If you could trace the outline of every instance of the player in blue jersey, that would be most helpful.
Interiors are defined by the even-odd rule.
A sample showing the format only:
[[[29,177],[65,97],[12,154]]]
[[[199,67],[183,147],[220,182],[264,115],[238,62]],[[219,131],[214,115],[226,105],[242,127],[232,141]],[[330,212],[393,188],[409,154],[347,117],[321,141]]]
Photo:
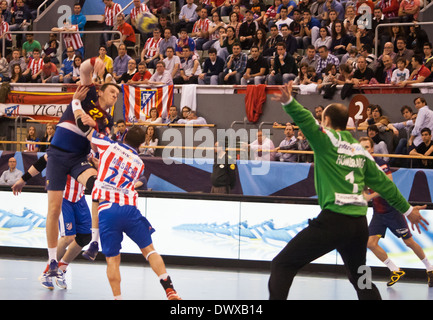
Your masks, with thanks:
[[[58,270],[57,253],[57,247],[59,231],[58,226],[58,221],[61,210],[63,195],[68,174],[85,186],[87,190],[92,190],[98,172],[87,160],[91,146],[82,130],[83,124],[80,118],[82,113],[74,114],[74,100],[65,111],[60,120],[50,146],[47,152],[46,185],[48,196],[48,209],[46,227],[49,266],[48,275],[56,276]],[[109,134],[113,123],[109,110],[113,107],[117,100],[120,90],[116,84],[105,84],[97,91],[92,82],[92,74],[104,72],[105,66],[104,62],[97,57],[84,61],[80,68],[81,78],[81,85],[74,95],[74,99],[86,88],[86,98],[81,102],[81,106],[84,111],[92,120],[92,127],[100,133]],[[93,261],[98,251],[98,240],[99,236],[97,216],[97,203],[92,204],[92,239],[87,257]]]
[[[375,255],[375,256],[385,264],[391,272],[390,279],[386,286],[391,286],[401,279],[405,274],[389,257],[385,250],[379,246],[379,240],[385,237],[387,228],[397,237],[402,239],[406,246],[410,248],[418,257],[422,261],[426,268],[429,287],[433,287],[433,268],[420,245],[414,240],[406,219],[384,199],[376,192],[372,191],[364,196],[367,201],[372,200],[373,208],[373,216],[369,225],[369,232],[368,247]],[[370,154],[374,154],[374,143],[370,137],[363,137],[359,140],[361,144]],[[388,177],[392,180],[392,173],[388,164],[383,160],[379,158],[375,158],[376,162]]]

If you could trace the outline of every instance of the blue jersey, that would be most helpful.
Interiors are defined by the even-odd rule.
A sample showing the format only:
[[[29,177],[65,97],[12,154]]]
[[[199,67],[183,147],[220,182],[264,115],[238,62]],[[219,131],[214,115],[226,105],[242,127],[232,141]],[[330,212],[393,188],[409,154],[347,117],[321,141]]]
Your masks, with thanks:
[[[64,151],[73,153],[82,154],[80,153],[88,154],[90,151],[90,143],[83,133],[76,125],[71,102],[60,119],[59,124],[57,125],[55,133],[51,143],[55,147]],[[97,125],[95,129],[98,133],[109,134],[113,123],[112,117],[104,110],[99,106],[98,97],[95,86],[92,85],[85,100],[81,103],[83,111],[88,114],[96,121]]]

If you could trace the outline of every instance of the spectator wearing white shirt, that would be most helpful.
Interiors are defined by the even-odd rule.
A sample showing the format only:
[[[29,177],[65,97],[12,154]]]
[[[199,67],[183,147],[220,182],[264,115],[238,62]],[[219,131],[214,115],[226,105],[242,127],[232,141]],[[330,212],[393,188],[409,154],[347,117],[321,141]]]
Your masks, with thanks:
[[[179,119],[177,122],[177,123],[182,124],[207,124],[206,120],[202,117],[198,117],[196,111],[192,110],[190,110],[186,118],[187,119]]]
[[[417,97],[414,101],[415,106],[418,111],[416,121],[409,140],[409,146],[417,147],[422,141],[421,132],[422,128],[429,128],[431,131],[433,128],[433,112],[427,105],[426,100],[422,97]]]

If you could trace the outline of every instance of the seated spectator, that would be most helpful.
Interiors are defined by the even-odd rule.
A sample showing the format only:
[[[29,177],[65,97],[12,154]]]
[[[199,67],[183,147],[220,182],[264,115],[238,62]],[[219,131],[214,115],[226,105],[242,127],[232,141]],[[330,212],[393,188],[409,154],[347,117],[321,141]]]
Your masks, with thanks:
[[[125,44],[125,49],[129,47],[134,47],[136,43],[136,37],[135,32],[133,28],[130,24],[125,21],[125,17],[123,13],[117,15],[116,19],[117,21],[115,28],[115,30],[120,31],[121,35],[120,39],[114,39],[107,41],[107,47],[109,50],[109,55],[114,58],[118,56],[118,48],[120,44]],[[130,49],[128,52],[129,57],[134,55],[134,49]]]
[[[409,155],[422,156],[430,156],[433,152],[432,136],[431,131],[429,128],[423,128],[421,131],[422,142],[416,147],[410,151]],[[414,159],[414,163],[413,167],[418,167],[422,168],[433,169],[433,160],[429,159],[428,160]]]
[[[16,168],[17,162],[15,158],[11,157],[8,161],[8,170],[5,171],[1,174],[0,179],[0,185],[7,185],[11,186],[21,178],[23,174],[23,172]]]
[[[0,82],[7,81],[9,80],[9,66],[8,62],[6,58],[2,56],[2,54],[0,51]]]
[[[314,44],[319,35],[320,21],[313,17],[310,11],[307,10],[303,12],[303,24],[302,22],[304,32],[303,37],[303,49],[307,48],[309,44]]]
[[[57,67],[54,63],[51,62],[51,57],[47,56],[43,58],[44,66],[43,64],[42,71],[40,77],[39,82],[44,83],[52,83],[53,81],[53,77],[57,76],[59,73]]]
[[[173,83],[173,79],[172,79],[170,71],[166,70],[165,67],[165,63],[162,61],[158,61],[156,65],[156,69],[154,73],[149,80],[148,84],[151,85],[172,85]]]
[[[256,32],[255,37],[254,35],[253,40],[252,47],[255,46],[259,49],[259,53],[262,55],[266,41],[266,31],[262,30],[264,29],[259,28]]]
[[[386,42],[384,45],[384,47],[383,52],[381,56],[379,56],[378,60],[381,61],[384,55],[386,55],[390,56],[394,63],[395,65],[396,63],[396,58],[395,60],[396,53],[394,50],[394,46],[392,42]]]
[[[174,84],[198,84],[198,77],[202,72],[199,59],[191,52],[189,47],[185,46],[183,49],[183,56],[180,61],[181,61],[180,68],[180,75],[172,80]]]
[[[72,47],[68,47],[66,51],[67,57],[64,59],[60,68],[59,75],[53,77],[53,81],[52,82],[56,83],[60,82],[61,83],[70,83],[72,82],[73,72],[73,66],[75,55],[75,51]],[[105,48],[100,47],[100,52],[104,51],[106,53]]]
[[[287,8],[288,16],[292,18],[293,10],[297,8],[297,2],[290,0],[282,0],[282,2],[279,6],[277,10],[277,14],[281,14],[281,10],[284,6],[285,7]]]
[[[406,39],[401,36],[396,39],[396,46],[397,52],[394,58],[394,64],[398,58],[403,58],[406,62],[406,67],[410,67],[409,66],[411,59],[414,54],[413,50],[411,50],[406,48]]]
[[[196,111],[192,110],[190,110],[187,114],[187,115],[186,119],[180,119],[176,122],[179,124],[185,124],[190,125],[199,124],[204,125],[202,124],[207,124],[206,120],[202,117],[197,116],[197,115]]]
[[[77,55],[74,59],[73,68],[72,79],[72,83],[78,83],[79,85],[81,77],[80,68],[83,61],[83,59],[81,56]]]
[[[23,83],[27,82],[27,80],[25,76],[23,76],[23,72],[21,68],[20,64],[14,64],[12,69],[12,73],[10,78],[10,82],[13,83]]]
[[[235,43],[232,47],[233,53],[229,56],[225,62],[224,70],[219,75],[218,84],[240,84],[241,79],[245,71],[248,58],[246,54],[242,52],[240,43]]]
[[[377,154],[389,154],[387,146],[385,142],[381,139],[379,135],[379,131],[378,127],[374,124],[373,125],[369,125],[367,129],[367,134],[374,142],[374,153]],[[389,157],[377,157],[387,162],[389,161]]]
[[[156,133],[155,127],[151,125],[149,125],[148,127],[147,125],[145,139],[144,143],[140,145],[139,149],[139,153],[140,155],[149,156],[154,156],[155,154],[155,148],[151,148],[158,145],[158,139]]]
[[[424,82],[425,79],[430,76],[431,72],[428,68],[423,65],[423,60],[421,56],[420,55],[416,55],[412,57],[412,68],[413,70],[408,80],[402,82],[398,84],[403,87],[412,84]]]
[[[168,15],[170,12],[170,1],[168,0],[149,0],[148,6],[150,10],[154,15],[161,16]]]
[[[223,59],[217,56],[217,50],[214,48],[210,48],[208,52],[208,58],[206,58],[203,67],[203,71],[198,77],[198,83],[202,85],[205,84],[218,85],[218,77],[221,72],[223,72],[225,63]]]
[[[253,160],[266,161],[274,161],[275,159],[275,147],[271,139],[270,139],[263,134],[262,130],[258,130],[257,135],[257,139],[254,141],[249,145],[251,152],[253,152]]]
[[[192,109],[187,106],[184,106],[183,108],[182,106],[181,115],[180,119],[182,119],[186,120],[188,117],[189,113],[191,110]]]
[[[145,62],[140,62],[138,65],[138,70],[134,75],[130,81],[129,80],[128,84],[136,85],[143,84],[148,84],[148,82],[152,75],[147,69],[146,64]]]
[[[208,32],[209,30],[209,40],[205,43],[203,44],[202,49],[203,50],[208,50],[212,47],[216,47],[214,45],[216,42],[217,44],[220,37],[220,29],[223,28],[223,30],[226,26],[226,24],[222,21],[220,16],[218,12],[214,12],[213,14],[212,12],[212,21],[210,22]]]
[[[169,108],[167,116],[164,118],[163,119],[162,123],[165,124],[177,123],[177,122],[180,118],[178,115],[177,107],[174,105],[173,105],[169,107]]]
[[[264,16],[267,10],[267,9],[266,5],[261,1],[263,0],[252,0],[250,4],[247,8],[253,13],[253,17],[256,22],[257,22],[259,26],[265,26],[263,23]]]
[[[168,27],[167,26],[164,30],[164,36],[160,42],[159,43],[159,50],[158,48],[159,60],[161,61],[165,58],[167,57],[166,53],[167,47],[176,48],[176,46],[177,38],[173,35],[172,34],[172,29]]]
[[[107,50],[105,46],[100,46],[99,51],[99,56],[98,56],[105,64],[107,73],[112,74],[113,70],[113,59],[109,56],[107,54]],[[68,50],[70,54],[73,50],[74,51],[72,47],[72,50],[68,49],[67,51],[67,55],[68,54]],[[72,53],[69,57],[69,55],[67,56],[73,61],[72,57]]]
[[[270,73],[267,80],[268,84],[270,85],[287,84],[290,80],[294,80],[298,73],[298,69],[294,58],[290,54],[286,52],[286,48],[285,43],[282,42],[277,44],[277,53],[274,60],[273,69]]]
[[[147,119],[143,122],[145,123],[156,124],[162,123],[162,119],[160,116],[156,107],[152,107],[149,111],[149,115]],[[140,123],[143,123],[141,120]]]
[[[263,50],[263,56],[266,57],[273,57],[276,51],[276,45],[277,43],[282,41],[282,37],[279,33],[278,28],[275,24],[270,27],[270,34],[268,38],[266,40]]]
[[[363,47],[365,44],[371,45],[372,42],[373,44],[373,37],[367,28],[358,27],[356,28],[355,39],[355,45],[359,52]]]
[[[28,134],[26,140],[26,142],[38,142],[40,141],[38,137],[37,136],[36,129],[34,126],[30,126],[28,129]],[[25,148],[24,152],[38,152],[39,150],[39,145],[37,144],[26,144],[26,148]]]
[[[406,67],[406,61],[402,58],[398,58],[396,64],[397,68],[393,71],[391,81],[392,84],[398,84],[409,79],[410,75],[409,71]],[[389,58],[386,58],[387,56],[385,56],[384,59],[392,59],[388,56]]]
[[[120,44],[118,48],[118,56],[114,59],[113,66],[113,73],[112,75],[114,79],[117,83],[119,83],[121,78],[124,74],[128,72],[128,64],[131,59],[132,61],[132,59],[127,53],[126,45],[124,44]]]
[[[380,62],[375,76],[376,80],[380,83],[387,84],[396,84],[394,83],[393,82],[393,74],[395,70],[399,70],[393,62],[391,57],[387,55],[386,55],[384,56],[383,57],[381,64]],[[405,61],[401,60],[403,62],[402,65],[403,69],[405,69],[404,66],[404,62]]]
[[[195,41],[197,50],[203,50],[203,44],[204,44],[209,41],[209,30],[210,22],[211,22],[207,17],[207,9],[203,7],[199,10],[198,15],[199,13],[199,19],[195,21],[194,25],[193,26],[191,36]]]
[[[128,129],[124,120],[123,119],[119,119],[115,124],[114,128],[113,129],[113,134],[111,137],[112,140],[121,143],[123,143],[124,139],[125,136],[128,131]]]
[[[346,83],[350,83],[353,75],[352,71],[353,71],[352,67],[348,64],[340,64],[339,69],[339,75],[336,80],[337,85],[343,85]]]
[[[280,9],[279,15],[279,19],[275,21],[274,25],[275,24],[278,28],[280,32],[283,25],[290,26],[293,21],[292,19],[288,17],[288,9],[286,6],[282,6]]]
[[[319,30],[319,36],[313,44],[317,51],[318,49],[318,48],[322,46],[326,46],[328,50],[331,49],[332,41],[332,37],[331,39],[330,33],[327,27],[321,27]]]
[[[258,47],[253,46],[250,51],[251,57],[247,62],[246,66],[246,70],[244,74],[241,79],[241,85],[245,85],[252,84],[256,85],[264,83],[268,69],[268,64],[267,60],[263,58],[259,51]]]
[[[281,26],[280,33],[282,36],[281,42],[284,42],[286,46],[286,52],[288,53],[295,58],[296,58],[298,54],[297,51],[298,47],[296,38],[292,35],[291,36],[291,31],[287,24],[285,24]]]
[[[10,58],[9,65],[9,77],[11,77],[13,69],[13,67],[15,64],[19,64],[20,66],[22,71],[24,71],[26,69],[27,65],[26,60],[25,58],[21,56],[21,50],[17,48],[14,48],[12,51],[11,60]]]
[[[177,23],[175,25],[175,33],[179,33],[181,29],[185,28],[187,31],[187,33],[191,33],[192,31],[193,26],[195,22],[198,18],[197,11],[196,13],[197,6],[198,5],[194,4],[194,0],[186,0],[186,4],[181,8],[179,15],[179,19]]]
[[[368,84],[373,77],[374,79],[374,74],[373,70],[367,67],[367,62],[365,57],[363,56],[359,56],[358,59],[357,64],[357,68],[353,74],[351,81],[355,86],[358,86]]]
[[[427,68],[431,70],[433,65],[432,44],[428,42],[425,42],[423,46],[423,63]]]
[[[28,33],[27,35],[26,33],[26,40],[27,40],[22,46],[22,56],[26,57],[27,58],[31,57],[34,50],[34,49],[38,49],[40,53],[42,49],[42,48],[39,42],[40,41],[34,40],[34,36],[32,33]]]
[[[313,67],[315,70],[317,67],[317,63],[320,57],[316,54],[316,50],[314,46],[313,45],[309,45],[305,51],[306,52],[299,64],[306,64],[310,67]]]
[[[158,61],[159,57],[159,46],[162,40],[161,36],[161,32],[159,28],[154,28],[153,33],[153,37],[148,38],[141,52],[140,56],[141,60],[139,61],[144,61],[148,67],[152,69],[155,68],[156,64],[154,64]]]
[[[293,125],[289,123],[288,122],[284,130],[285,137],[276,149],[277,153],[275,155],[275,159],[280,161],[289,162],[297,162],[298,158],[298,154],[286,153],[282,153],[278,151],[283,150],[298,150],[298,143],[297,139],[295,135],[295,131]]]
[[[230,13],[229,18],[229,22],[227,25],[227,27],[233,27],[235,31],[235,37],[238,38],[239,36],[239,29],[243,22],[243,16],[238,12],[233,11],[233,12]],[[238,8],[240,7],[235,5],[234,8]]]
[[[418,20],[418,17],[420,9],[420,4],[419,0],[411,0],[413,1],[407,0],[401,0],[398,12],[398,16],[400,17],[402,22],[411,22],[414,20]]]
[[[28,31],[31,24],[32,16],[27,6],[23,0],[16,0],[16,5],[12,13],[12,21],[10,27],[10,31]],[[18,35],[16,39],[17,43],[16,44],[17,48],[21,48],[24,40],[24,35]],[[29,51],[30,52],[33,50]]]
[[[40,78],[40,73],[41,75],[43,65],[43,61],[41,57],[41,54],[39,49],[34,49],[33,52],[33,57],[28,64],[26,70],[21,74],[26,78],[26,82],[30,82],[37,83]]]
[[[340,1],[334,0],[326,0],[325,6],[324,6],[323,10],[325,14],[323,20],[329,19],[330,12],[333,10],[335,11],[337,15],[336,17],[339,21],[343,21],[345,17],[345,9],[343,5],[343,4],[340,3]]]
[[[2,15],[5,22],[9,23],[8,24],[9,26],[12,22],[12,13],[10,9],[9,7],[8,9],[8,1],[4,0],[3,0],[1,1],[0,2],[0,15]]]
[[[129,83],[129,82],[133,77],[137,71],[137,65],[135,60],[134,59],[130,59],[128,62],[128,67],[127,65],[128,70],[124,73],[123,73],[121,77],[117,82],[121,84],[124,84]]]
[[[46,127],[46,131],[44,136],[41,140],[41,142],[51,142],[55,132],[55,126],[52,124],[47,124]],[[49,146],[50,145],[41,144],[39,150],[39,152],[46,152]]]
[[[239,29],[239,42],[240,40],[242,50],[248,50],[251,48],[253,41],[254,36],[259,27],[258,28],[258,23],[254,20],[253,15],[253,14],[249,9],[245,14],[245,20],[241,25]]]
[[[228,57],[228,56],[233,53],[233,46],[240,43],[239,39],[235,37],[235,30],[232,26],[228,26],[226,29],[226,33],[221,35],[220,38],[220,47],[222,49],[218,51],[217,55],[223,59],[225,62]]]
[[[190,37],[188,35],[187,29],[181,29],[179,34],[179,38],[176,44],[176,55],[180,57],[179,58],[183,57],[183,48],[184,46],[188,46],[191,52],[195,53],[196,48],[195,41]]]
[[[44,57],[47,56],[50,58],[53,63],[58,64],[60,62],[57,57],[58,55],[58,45],[56,40],[52,40],[48,43],[46,44],[49,46],[45,47],[44,46],[43,55]]]
[[[351,40],[351,38],[347,33],[343,23],[340,21],[336,21],[332,26],[332,33],[331,31],[332,39],[330,49],[331,53],[341,60],[342,55],[343,56],[349,51],[352,45]]]
[[[276,21],[277,10],[280,4],[281,4],[281,0],[274,0],[274,4],[269,7],[265,13],[265,14],[263,17],[263,21],[262,21],[264,26],[268,27],[269,30],[273,24],[274,25]]]
[[[162,61],[166,64],[165,65],[166,70],[170,72],[172,79],[177,78],[180,74],[180,63],[181,65],[180,57],[176,55],[173,47],[168,47],[166,50],[166,58]]]
[[[338,68],[340,62],[338,58],[330,53],[329,52],[327,47],[326,46],[322,46],[318,48],[319,58],[317,62],[316,71],[317,75],[321,76],[321,75],[328,64],[332,63],[333,64]]]

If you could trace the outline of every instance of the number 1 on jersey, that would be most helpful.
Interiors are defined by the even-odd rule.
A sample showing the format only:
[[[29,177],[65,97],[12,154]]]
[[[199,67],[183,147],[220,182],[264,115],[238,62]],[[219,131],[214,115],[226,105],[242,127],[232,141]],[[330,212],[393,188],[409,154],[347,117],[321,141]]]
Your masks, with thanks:
[[[358,184],[354,183],[355,178],[354,177],[354,171],[351,171],[350,173],[345,176],[345,180],[349,181],[352,185],[353,183],[353,188],[352,193],[358,193]]]

